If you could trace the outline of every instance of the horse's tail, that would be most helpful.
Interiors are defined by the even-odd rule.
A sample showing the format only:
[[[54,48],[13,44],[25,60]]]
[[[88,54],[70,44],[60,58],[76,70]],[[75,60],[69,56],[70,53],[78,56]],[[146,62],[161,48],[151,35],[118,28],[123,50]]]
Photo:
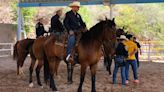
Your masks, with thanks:
[[[49,75],[50,75],[49,70],[49,65],[47,57],[44,49],[43,48],[44,58],[44,80],[46,84],[48,83]]]
[[[16,60],[18,56],[18,51],[17,46],[19,42],[18,40],[14,46],[13,57],[14,60]]]

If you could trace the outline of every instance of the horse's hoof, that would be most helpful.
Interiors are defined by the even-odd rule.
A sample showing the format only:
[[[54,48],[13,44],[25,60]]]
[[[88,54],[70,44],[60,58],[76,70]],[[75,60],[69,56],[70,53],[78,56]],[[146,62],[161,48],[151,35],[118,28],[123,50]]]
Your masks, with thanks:
[[[33,83],[30,83],[29,86],[30,87],[32,88],[34,85]]]
[[[73,83],[73,81],[68,81],[67,85],[68,84],[69,85]]]
[[[39,87],[43,88],[45,87],[41,86]]]

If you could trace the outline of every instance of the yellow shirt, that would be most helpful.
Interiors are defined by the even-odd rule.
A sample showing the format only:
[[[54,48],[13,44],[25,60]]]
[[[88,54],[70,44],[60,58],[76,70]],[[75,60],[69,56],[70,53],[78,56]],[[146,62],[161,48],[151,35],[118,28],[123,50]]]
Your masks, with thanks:
[[[124,46],[125,45],[128,52],[128,56],[127,60],[135,60],[136,58],[135,59],[135,54],[131,55],[129,54],[135,51],[137,51],[137,45],[132,41],[128,40],[124,42]]]

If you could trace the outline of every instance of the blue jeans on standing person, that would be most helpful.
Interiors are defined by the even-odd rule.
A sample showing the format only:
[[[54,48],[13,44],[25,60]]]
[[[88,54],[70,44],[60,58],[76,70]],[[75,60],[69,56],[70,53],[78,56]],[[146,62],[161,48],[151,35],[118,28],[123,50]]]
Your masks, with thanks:
[[[76,42],[75,37],[75,35],[70,35],[68,38],[67,53],[67,55],[71,54],[72,51],[74,47]]]
[[[127,62],[125,64],[125,68],[126,80],[129,80],[129,65],[133,66],[132,67],[134,80],[138,80],[137,69],[137,61],[135,60],[127,60]]]
[[[113,73],[113,84],[116,84],[116,80],[117,74],[119,67],[121,70],[121,75],[122,81],[122,85],[125,85],[126,78],[125,75],[125,66],[119,66],[118,63],[115,62],[115,65]]]

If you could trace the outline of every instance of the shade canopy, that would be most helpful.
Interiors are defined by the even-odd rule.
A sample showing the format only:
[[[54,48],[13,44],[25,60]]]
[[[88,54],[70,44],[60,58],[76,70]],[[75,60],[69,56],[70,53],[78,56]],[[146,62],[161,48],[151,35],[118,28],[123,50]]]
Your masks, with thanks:
[[[82,5],[95,5],[107,3],[112,4],[127,4],[142,3],[159,3],[164,2],[164,0],[19,0],[18,6],[21,7],[32,7],[47,6],[66,6],[70,3],[74,1],[80,1]]]

